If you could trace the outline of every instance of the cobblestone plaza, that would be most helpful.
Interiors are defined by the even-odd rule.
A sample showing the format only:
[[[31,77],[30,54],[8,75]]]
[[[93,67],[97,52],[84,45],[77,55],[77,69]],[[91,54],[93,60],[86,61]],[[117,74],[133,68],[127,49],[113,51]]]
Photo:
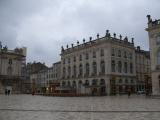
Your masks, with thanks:
[[[0,95],[0,120],[112,120],[129,120],[127,119],[134,120],[159,120],[160,118],[160,99],[155,99],[147,98],[144,96],[139,96],[133,95],[129,98],[126,96],[119,96],[91,97],[46,97],[42,96],[20,95],[12,95],[10,96]]]

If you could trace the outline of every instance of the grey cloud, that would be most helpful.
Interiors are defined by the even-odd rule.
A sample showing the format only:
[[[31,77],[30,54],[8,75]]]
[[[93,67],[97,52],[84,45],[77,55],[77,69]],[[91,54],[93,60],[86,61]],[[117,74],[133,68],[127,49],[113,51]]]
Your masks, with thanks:
[[[28,52],[27,61],[40,61],[45,62],[49,65],[54,62],[60,60],[60,49],[62,45],[65,46],[72,43],[76,44],[78,39],[81,43],[83,38],[89,39],[89,36],[93,36],[95,39],[96,33],[100,33],[100,37],[104,35],[106,29],[110,29],[111,33],[115,32],[124,36],[133,37],[135,38],[135,44],[143,47],[141,48],[148,50],[148,36],[146,31],[144,30],[147,25],[146,15],[151,14],[155,18],[160,18],[159,10],[160,10],[160,0],[123,0],[77,0],[79,1],[71,0],[32,0],[0,0],[0,41],[7,45],[11,48],[18,46],[27,46]]]

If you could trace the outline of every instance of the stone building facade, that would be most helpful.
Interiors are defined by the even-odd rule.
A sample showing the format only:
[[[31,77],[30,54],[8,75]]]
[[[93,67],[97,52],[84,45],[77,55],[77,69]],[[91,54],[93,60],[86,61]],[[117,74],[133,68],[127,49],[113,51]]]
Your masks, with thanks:
[[[22,83],[24,79],[23,68],[25,66],[26,62],[26,49],[25,47],[21,48],[16,48],[13,50],[8,50],[7,46],[3,47],[2,46],[1,42],[0,44],[0,93],[4,93],[6,91],[4,90],[9,90],[13,93],[21,93],[22,91]]]
[[[61,62],[55,62],[57,63],[53,63],[53,65],[51,67],[45,68],[41,70],[30,75],[30,77],[32,85],[32,91],[36,92],[37,93],[50,93],[54,92],[56,88],[59,84],[59,81],[61,77],[60,78],[61,74],[61,66],[60,68]]]
[[[69,49],[68,45],[67,45],[65,50],[62,46],[61,57],[61,72],[62,76],[61,83],[61,87],[65,88],[65,90],[69,89],[67,90],[73,89],[77,93],[95,95],[102,95],[120,93],[125,93],[129,90],[130,90],[135,93],[136,89],[136,85],[135,58],[135,53],[134,42],[132,38],[132,42],[129,42],[127,37],[125,37],[122,41],[122,37],[121,35],[117,38],[115,33],[114,33],[112,38],[111,36],[108,30],[107,30],[105,36],[101,38],[100,39],[99,34],[97,34],[97,38],[93,41],[91,36],[90,39],[87,43],[83,38],[83,43],[81,44],[80,45],[78,40],[76,46],[73,45],[73,43]]]
[[[148,28],[147,26],[146,31],[148,31],[149,41],[150,49],[151,65],[152,83],[152,91],[153,95],[160,95],[160,18],[159,20],[155,20],[153,21],[150,15],[147,15],[148,21]]]
[[[32,80],[31,78],[32,74],[34,76],[33,74],[38,74],[38,72],[42,70],[43,72],[43,70],[48,68],[47,67],[44,63],[39,62],[35,62],[31,63],[32,62],[26,64],[28,65],[25,65],[25,71],[24,69],[25,77],[25,81],[23,83],[23,93],[31,93],[32,91],[32,86],[31,88],[32,84]]]
[[[135,57],[136,61],[135,59],[136,63],[136,74],[137,82],[136,80],[137,86],[137,91],[144,91],[148,88],[149,89],[151,89],[147,87],[151,87],[151,69],[150,52],[148,51],[141,50],[140,46],[136,46],[138,47],[135,50],[135,55],[136,55]]]

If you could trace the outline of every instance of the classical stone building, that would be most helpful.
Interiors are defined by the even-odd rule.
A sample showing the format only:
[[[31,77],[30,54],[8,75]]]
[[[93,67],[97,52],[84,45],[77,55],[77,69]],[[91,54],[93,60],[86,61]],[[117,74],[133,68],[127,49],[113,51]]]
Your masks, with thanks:
[[[16,48],[13,50],[8,50],[7,46],[3,47],[2,46],[0,42],[0,93],[4,93],[4,92],[6,89],[11,91],[13,93],[21,93],[22,89],[22,84],[24,79],[23,68],[25,66],[26,62],[26,49],[25,47],[21,48]]]
[[[32,82],[31,76],[34,74],[38,74],[38,72],[42,70],[47,69],[47,67],[44,63],[38,62],[35,62],[31,63],[27,63],[27,66],[26,64],[24,72],[25,74],[25,80],[23,84],[23,93],[31,93],[32,92],[32,88],[31,85],[32,87],[32,83],[31,80]]]
[[[137,82],[136,80],[137,86],[137,91],[145,91],[146,89],[150,89],[151,91],[151,68],[150,57],[150,53],[149,51],[141,50],[140,46],[137,46],[136,50],[135,48],[136,57],[135,55],[136,67],[136,74]]]
[[[149,39],[150,50],[151,62],[151,66],[152,82],[152,91],[153,95],[160,95],[160,19],[158,20],[152,20],[150,15],[147,15],[148,19],[148,28],[145,29],[148,31]]]
[[[135,51],[133,38],[132,37],[132,42],[129,42],[127,37],[125,37],[122,41],[122,37],[121,35],[117,38],[115,33],[114,33],[112,38],[111,36],[108,30],[107,30],[105,36],[100,38],[98,33],[96,39],[94,40],[93,41],[91,36],[90,39],[87,43],[83,38],[83,43],[79,45],[79,41],[77,41],[77,45],[75,47],[72,43],[71,47],[66,46],[65,50],[62,46],[61,57],[61,70],[62,76],[61,83],[61,87],[65,88],[65,90],[75,90],[76,93],[81,93],[93,95],[100,95],[120,93],[126,93],[129,89],[133,92],[137,91],[136,90],[136,86],[135,57]]]
[[[58,85],[59,87],[59,81],[61,77],[61,66],[60,68],[61,62],[55,62],[57,63],[52,63],[54,64],[50,67],[46,68],[46,67],[43,69],[39,71],[35,72],[34,73],[30,75],[32,90],[33,91],[37,93],[53,93],[55,90]]]

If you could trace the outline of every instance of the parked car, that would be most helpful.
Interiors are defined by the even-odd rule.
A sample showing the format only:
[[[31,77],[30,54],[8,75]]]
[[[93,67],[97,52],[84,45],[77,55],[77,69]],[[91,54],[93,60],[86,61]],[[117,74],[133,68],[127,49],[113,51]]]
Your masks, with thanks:
[[[137,94],[145,94],[145,91],[137,91]]]

